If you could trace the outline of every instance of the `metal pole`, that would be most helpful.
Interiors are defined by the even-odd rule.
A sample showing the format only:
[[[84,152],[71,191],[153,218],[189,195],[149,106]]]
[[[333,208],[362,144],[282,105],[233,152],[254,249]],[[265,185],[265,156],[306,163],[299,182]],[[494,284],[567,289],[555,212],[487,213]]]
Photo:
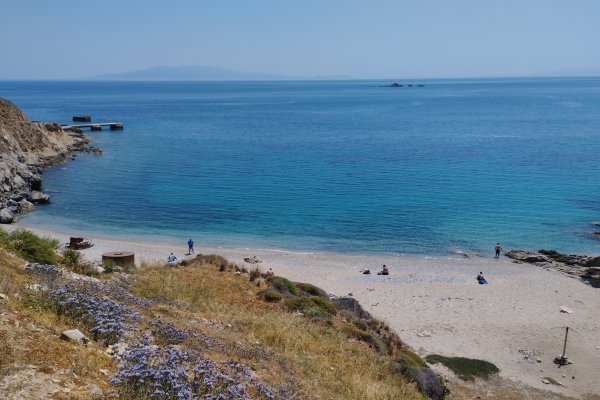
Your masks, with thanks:
[[[563,359],[566,358],[566,351],[567,339],[568,335],[569,327],[566,327],[565,337],[563,350],[562,357]]]

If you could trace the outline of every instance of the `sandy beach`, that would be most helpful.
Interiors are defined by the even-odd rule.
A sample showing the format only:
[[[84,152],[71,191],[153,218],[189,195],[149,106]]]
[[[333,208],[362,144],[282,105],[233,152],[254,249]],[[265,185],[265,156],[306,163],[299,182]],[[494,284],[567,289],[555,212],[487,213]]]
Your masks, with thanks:
[[[315,252],[294,252],[249,248],[204,247],[201,243],[195,243],[195,253],[223,255],[231,261],[252,268],[242,259],[255,256],[264,261],[258,264],[263,271],[271,267],[276,274],[293,280],[312,283],[338,296],[351,295],[376,317],[385,321],[396,330],[402,339],[422,355],[436,353],[448,356],[461,356],[487,360],[498,366],[502,377],[541,389],[549,390],[577,398],[589,393],[600,394],[598,367],[600,363],[600,291],[555,271],[529,265],[512,263],[510,259],[448,257],[355,255]],[[187,251],[186,241],[140,241],[135,239],[115,240],[87,235],[94,243],[94,247],[81,251],[89,261],[100,260],[102,253],[112,251],[134,251],[138,265],[143,262],[164,262],[171,252],[181,259]],[[573,364],[559,368],[552,360],[562,352],[566,325],[570,328],[566,354]],[[71,234],[54,230],[43,230],[24,226],[40,235],[56,238],[65,244]],[[385,263],[390,270],[390,276],[379,276],[374,273]],[[482,270],[489,285],[479,285],[474,277]],[[562,386],[542,383],[545,376],[558,381]],[[358,271],[370,266],[372,275],[363,275]],[[5,227],[10,231],[23,225],[17,224]],[[569,308],[573,313],[560,312],[561,306]]]

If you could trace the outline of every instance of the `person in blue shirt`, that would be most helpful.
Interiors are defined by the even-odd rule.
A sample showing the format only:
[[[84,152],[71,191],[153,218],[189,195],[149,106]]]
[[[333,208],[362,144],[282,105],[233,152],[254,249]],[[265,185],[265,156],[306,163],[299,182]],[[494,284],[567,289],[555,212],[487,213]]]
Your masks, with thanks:
[[[188,247],[188,255],[190,255],[194,253],[194,249],[193,247],[194,243],[192,239],[190,238],[188,242],[187,241]]]
[[[479,284],[486,284],[488,283],[486,279],[484,277],[482,272],[480,272],[477,276],[477,278],[476,278]]]

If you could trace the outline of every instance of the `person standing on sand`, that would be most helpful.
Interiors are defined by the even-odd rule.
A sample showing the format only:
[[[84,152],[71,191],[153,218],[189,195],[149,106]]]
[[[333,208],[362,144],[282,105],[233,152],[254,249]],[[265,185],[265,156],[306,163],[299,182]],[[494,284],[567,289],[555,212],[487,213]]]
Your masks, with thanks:
[[[500,252],[502,249],[502,248],[498,242],[495,247],[495,258],[499,258],[500,256]]]
[[[193,247],[194,243],[192,239],[190,238],[188,242],[187,241],[188,247],[188,255],[190,255],[194,253],[194,251]]]

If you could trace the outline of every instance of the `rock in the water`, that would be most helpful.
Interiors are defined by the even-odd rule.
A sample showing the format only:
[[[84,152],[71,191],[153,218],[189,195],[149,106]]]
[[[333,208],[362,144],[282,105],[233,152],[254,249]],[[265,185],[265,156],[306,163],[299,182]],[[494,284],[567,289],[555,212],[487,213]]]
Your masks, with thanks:
[[[77,329],[73,329],[71,330],[67,330],[61,333],[61,339],[65,340],[69,340],[78,343],[84,344],[88,342],[89,340],[85,335],[78,330]]]
[[[13,222],[14,220],[14,215],[12,211],[8,208],[3,208],[0,212],[0,223],[4,224],[8,224]]]
[[[42,192],[36,191],[32,191],[30,197],[30,201],[33,203],[37,203],[42,204],[47,203],[51,200],[50,199],[48,195]]]
[[[21,211],[21,213],[25,213],[33,211],[35,209],[35,205],[25,199],[22,199],[18,204],[19,207]]]
[[[549,258],[541,254],[528,251],[524,250],[512,250],[504,254],[505,256],[510,258],[516,260],[529,263],[544,262],[552,262]]]

